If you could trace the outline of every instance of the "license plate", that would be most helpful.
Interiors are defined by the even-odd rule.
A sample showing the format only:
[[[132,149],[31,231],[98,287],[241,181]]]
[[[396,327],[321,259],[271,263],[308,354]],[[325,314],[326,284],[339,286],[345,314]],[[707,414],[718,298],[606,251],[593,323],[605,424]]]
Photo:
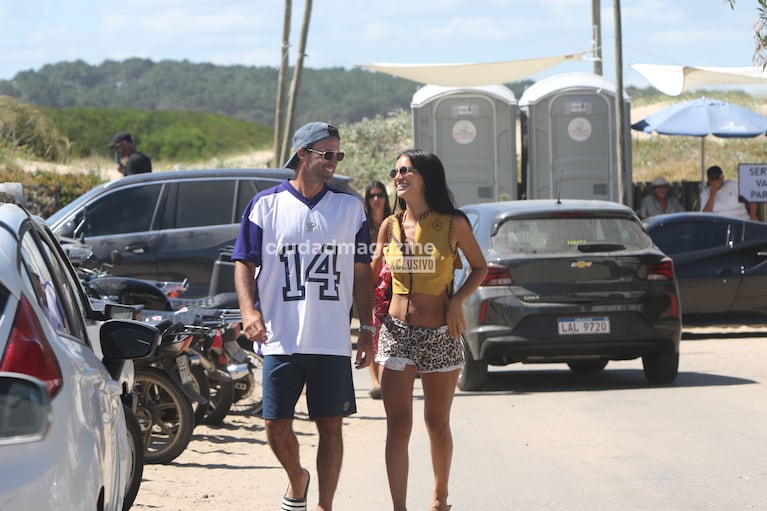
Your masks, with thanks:
[[[608,317],[582,317],[580,318],[558,318],[558,331],[559,335],[573,335],[596,334],[610,334],[610,325]]]
[[[186,355],[183,355],[176,358],[176,360],[180,378],[183,384],[188,384],[193,382],[193,376],[191,372],[188,359]]]

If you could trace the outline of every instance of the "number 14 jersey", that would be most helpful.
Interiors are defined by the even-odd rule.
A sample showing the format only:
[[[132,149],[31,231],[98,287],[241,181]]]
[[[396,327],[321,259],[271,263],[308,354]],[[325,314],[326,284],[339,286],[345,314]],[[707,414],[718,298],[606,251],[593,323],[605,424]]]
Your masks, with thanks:
[[[253,198],[245,210],[231,260],[248,260],[259,266],[256,279],[257,304],[263,315],[269,340],[261,347],[265,355],[301,353],[351,356],[350,315],[353,299],[354,263],[370,263],[370,237],[362,202],[354,196],[326,185],[321,192],[310,200],[303,197],[288,181],[259,193]]]

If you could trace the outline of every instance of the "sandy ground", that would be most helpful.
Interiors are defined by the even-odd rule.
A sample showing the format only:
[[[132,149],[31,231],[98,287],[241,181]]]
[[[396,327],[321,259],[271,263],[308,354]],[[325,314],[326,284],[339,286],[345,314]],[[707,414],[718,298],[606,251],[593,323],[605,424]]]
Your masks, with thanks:
[[[228,414],[222,425],[216,427],[201,425],[196,428],[191,442],[180,456],[167,465],[146,465],[140,491],[132,509],[139,510],[190,511],[275,511],[287,486],[287,479],[267,443],[263,419],[238,412]],[[358,413],[344,420],[345,459],[335,505],[336,511],[359,509],[351,501],[353,495],[359,492],[361,486],[370,484],[371,476],[378,476],[376,493],[381,501],[389,498],[384,476],[383,447],[385,438],[385,417],[382,402],[371,399],[368,395],[370,383],[368,368],[354,371]],[[309,492],[309,509],[314,509],[318,499],[315,464],[318,438],[314,424],[308,418],[303,396],[299,401],[294,426],[299,440],[303,465],[310,470],[312,477]],[[373,446],[375,453],[368,464],[366,451]],[[371,509],[385,509],[382,501]]]
[[[144,470],[144,478],[133,509],[144,511],[276,511],[287,486],[287,479],[267,444],[263,420],[259,417],[233,413],[225,417],[224,424],[218,427],[198,426],[188,447],[178,458],[166,465],[147,465]],[[386,479],[383,448],[385,441],[385,415],[382,402],[371,399],[367,394],[370,387],[369,371],[365,369],[354,371],[358,413],[344,420],[344,462],[334,507],[334,511],[358,511],[361,502],[365,502],[365,509],[378,510],[391,509]],[[426,509],[431,480],[425,436],[422,420],[422,394],[420,380],[416,380],[415,389],[413,437],[411,441],[411,460],[409,502],[413,509]],[[318,499],[315,463],[318,437],[313,423],[308,419],[304,402],[300,399],[294,424],[300,444],[302,463],[312,474],[308,501],[310,510],[314,510]],[[685,335],[726,337],[765,332],[766,326],[705,327],[685,328]],[[476,491],[476,487],[460,477],[461,465],[456,464],[451,482],[456,499]],[[461,404],[459,391],[453,420],[470,420],[464,416],[459,418]],[[698,347],[695,343],[686,343],[685,347]],[[483,423],[480,416],[476,424]],[[457,457],[472,455],[465,453]],[[504,506],[497,509],[510,509]]]

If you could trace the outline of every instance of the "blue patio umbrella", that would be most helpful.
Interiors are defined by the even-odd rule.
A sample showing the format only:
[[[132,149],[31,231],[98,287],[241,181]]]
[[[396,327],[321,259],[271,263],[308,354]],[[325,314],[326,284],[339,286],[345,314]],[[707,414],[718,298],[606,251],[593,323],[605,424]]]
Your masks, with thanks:
[[[656,132],[663,135],[680,136],[693,136],[701,138],[701,180],[705,182],[705,137],[711,135],[722,138],[752,138],[767,133],[767,117],[744,107],[719,100],[702,97],[693,100],[677,103],[650,115],[644,119],[632,124],[632,129],[648,133]]]

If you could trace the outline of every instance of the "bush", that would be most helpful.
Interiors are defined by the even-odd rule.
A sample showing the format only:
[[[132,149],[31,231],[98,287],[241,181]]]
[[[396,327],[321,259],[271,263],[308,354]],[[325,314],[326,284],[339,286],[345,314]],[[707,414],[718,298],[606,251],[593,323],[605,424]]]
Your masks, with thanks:
[[[61,174],[44,171],[27,172],[21,169],[12,168],[0,169],[0,182],[19,182],[23,186],[27,209],[33,214],[46,218],[84,193],[104,181],[95,172],[71,174]]]
[[[60,134],[51,120],[38,109],[26,104],[21,103],[9,97],[0,95],[0,147],[26,157],[33,156],[47,161],[58,162],[66,161],[69,154],[69,141]]]

